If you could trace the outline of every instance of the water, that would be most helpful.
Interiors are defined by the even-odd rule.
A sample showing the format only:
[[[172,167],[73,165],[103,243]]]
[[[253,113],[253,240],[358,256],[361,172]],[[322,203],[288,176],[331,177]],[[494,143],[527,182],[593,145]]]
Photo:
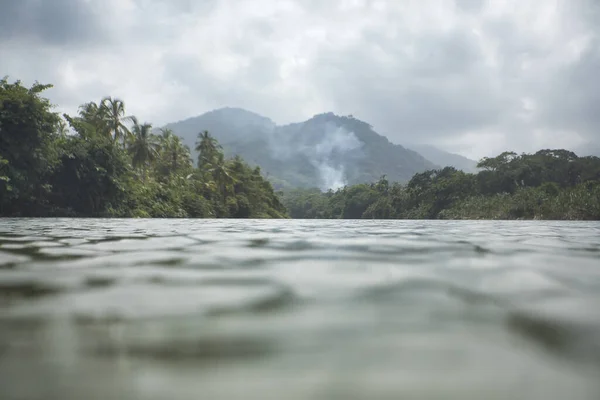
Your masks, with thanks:
[[[600,399],[600,224],[577,222],[523,222],[182,220],[0,219],[0,399],[292,399]]]

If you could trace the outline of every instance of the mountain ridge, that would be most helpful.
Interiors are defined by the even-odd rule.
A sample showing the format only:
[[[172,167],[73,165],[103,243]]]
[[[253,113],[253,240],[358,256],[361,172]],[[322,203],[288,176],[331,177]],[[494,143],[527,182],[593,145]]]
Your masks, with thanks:
[[[269,118],[239,107],[223,107],[197,116],[166,124],[163,128],[168,128],[181,137],[184,143],[190,147],[193,159],[197,159],[197,153],[194,149],[198,133],[207,130],[222,144],[226,156],[239,155],[252,165],[257,165],[276,187],[318,187],[324,190],[338,188],[347,184],[368,183],[375,181],[383,175],[393,181],[406,182],[415,174],[429,169],[440,168],[438,164],[431,161],[418,152],[408,147],[393,143],[386,137],[376,132],[370,124],[350,116],[340,116],[330,112],[317,114],[305,121],[279,125]]]
[[[407,144],[406,147],[411,149],[422,155],[427,159],[436,163],[444,167],[446,166],[450,166],[468,173],[476,173],[478,170],[477,166],[478,162],[458,154],[445,151],[433,145],[427,144]]]

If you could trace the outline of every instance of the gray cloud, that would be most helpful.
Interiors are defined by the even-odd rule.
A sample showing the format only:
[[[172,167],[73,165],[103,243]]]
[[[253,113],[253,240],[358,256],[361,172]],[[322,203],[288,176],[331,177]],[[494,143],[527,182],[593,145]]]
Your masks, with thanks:
[[[462,10],[468,12],[480,12],[484,7],[484,0],[454,0],[456,5]]]
[[[102,16],[96,13],[91,3],[78,0],[0,0],[0,36],[6,39],[21,39],[37,41],[45,45],[71,45],[85,42],[102,40],[102,36],[108,33],[102,30]]]
[[[508,149],[531,152],[541,147],[582,148],[600,140],[599,83],[595,76],[600,68],[600,3],[595,0],[519,1],[448,0],[444,1],[388,2],[373,0],[257,0],[253,2],[238,0],[107,0],[100,2],[81,0],[0,0],[0,55],[0,70],[16,79],[54,83],[50,98],[72,113],[79,104],[108,94],[124,98],[131,112],[159,124],[192,116],[223,106],[243,107],[267,116],[280,123],[298,121],[326,111],[353,115],[366,121],[395,142],[430,142],[475,158]]]
[[[599,78],[600,66],[600,38],[596,38],[588,50],[583,53],[577,62],[562,69],[554,76],[553,86],[546,88],[546,100],[543,105],[541,122],[549,126],[554,126],[567,130],[571,129],[586,133],[593,137],[600,139],[600,82]]]
[[[427,34],[422,37],[413,38],[419,45],[408,55],[402,47],[402,42],[379,40],[359,43],[349,50],[331,54],[321,59],[315,70],[315,79],[319,82],[323,92],[328,94],[341,109],[356,110],[362,116],[369,116],[378,122],[377,126],[393,137],[410,139],[414,136],[433,138],[448,134],[455,134],[468,129],[496,122],[506,102],[502,93],[495,90],[493,82],[481,65],[479,50],[470,36],[457,31],[438,35]],[[377,62],[377,52],[382,52],[392,59],[387,63]]]

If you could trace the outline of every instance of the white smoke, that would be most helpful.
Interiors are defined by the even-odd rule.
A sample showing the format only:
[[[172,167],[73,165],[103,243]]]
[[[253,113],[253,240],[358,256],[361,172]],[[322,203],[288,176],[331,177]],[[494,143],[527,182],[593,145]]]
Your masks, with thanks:
[[[276,157],[283,160],[298,155],[304,156],[318,170],[320,181],[320,189],[325,191],[331,189],[336,190],[348,184],[344,166],[339,162],[335,162],[335,156],[341,156],[363,146],[354,133],[328,122],[322,129],[306,132],[299,132],[291,137],[282,137],[275,131],[271,131],[269,137],[269,145],[271,150]]]
[[[348,131],[342,127],[336,127],[328,126],[320,142],[314,148],[305,148],[305,154],[316,168],[319,172],[321,181],[321,190],[326,190],[331,189],[335,190],[347,185],[345,170],[343,165],[335,165],[333,158],[334,153],[343,154],[360,147],[361,143],[356,137],[353,132]]]
[[[321,183],[320,188],[322,191],[326,191],[330,189],[336,190],[345,186],[347,182],[345,175],[345,171],[343,166],[334,167],[326,162],[319,163],[312,163],[318,170],[320,174]]]

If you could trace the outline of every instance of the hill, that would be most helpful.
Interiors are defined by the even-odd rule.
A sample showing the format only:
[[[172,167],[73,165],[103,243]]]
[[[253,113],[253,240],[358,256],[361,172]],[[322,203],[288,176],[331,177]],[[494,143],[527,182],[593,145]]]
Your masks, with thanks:
[[[318,187],[324,190],[338,188],[345,185],[377,181],[383,174],[393,181],[406,182],[416,173],[438,167],[418,153],[396,144],[374,131],[371,125],[349,116],[340,116],[330,113],[316,115],[307,121],[279,126],[268,118],[239,108],[222,108],[201,115],[164,126],[173,130],[192,150],[192,158],[198,158],[194,148],[198,132],[207,130],[221,143],[227,156],[239,155],[251,164],[258,165],[276,188],[293,187]]]
[[[462,171],[472,173],[477,173],[477,161],[468,158],[460,155],[444,151],[434,146],[425,144],[415,144],[407,146],[422,155],[427,159],[440,166],[450,166]]]

